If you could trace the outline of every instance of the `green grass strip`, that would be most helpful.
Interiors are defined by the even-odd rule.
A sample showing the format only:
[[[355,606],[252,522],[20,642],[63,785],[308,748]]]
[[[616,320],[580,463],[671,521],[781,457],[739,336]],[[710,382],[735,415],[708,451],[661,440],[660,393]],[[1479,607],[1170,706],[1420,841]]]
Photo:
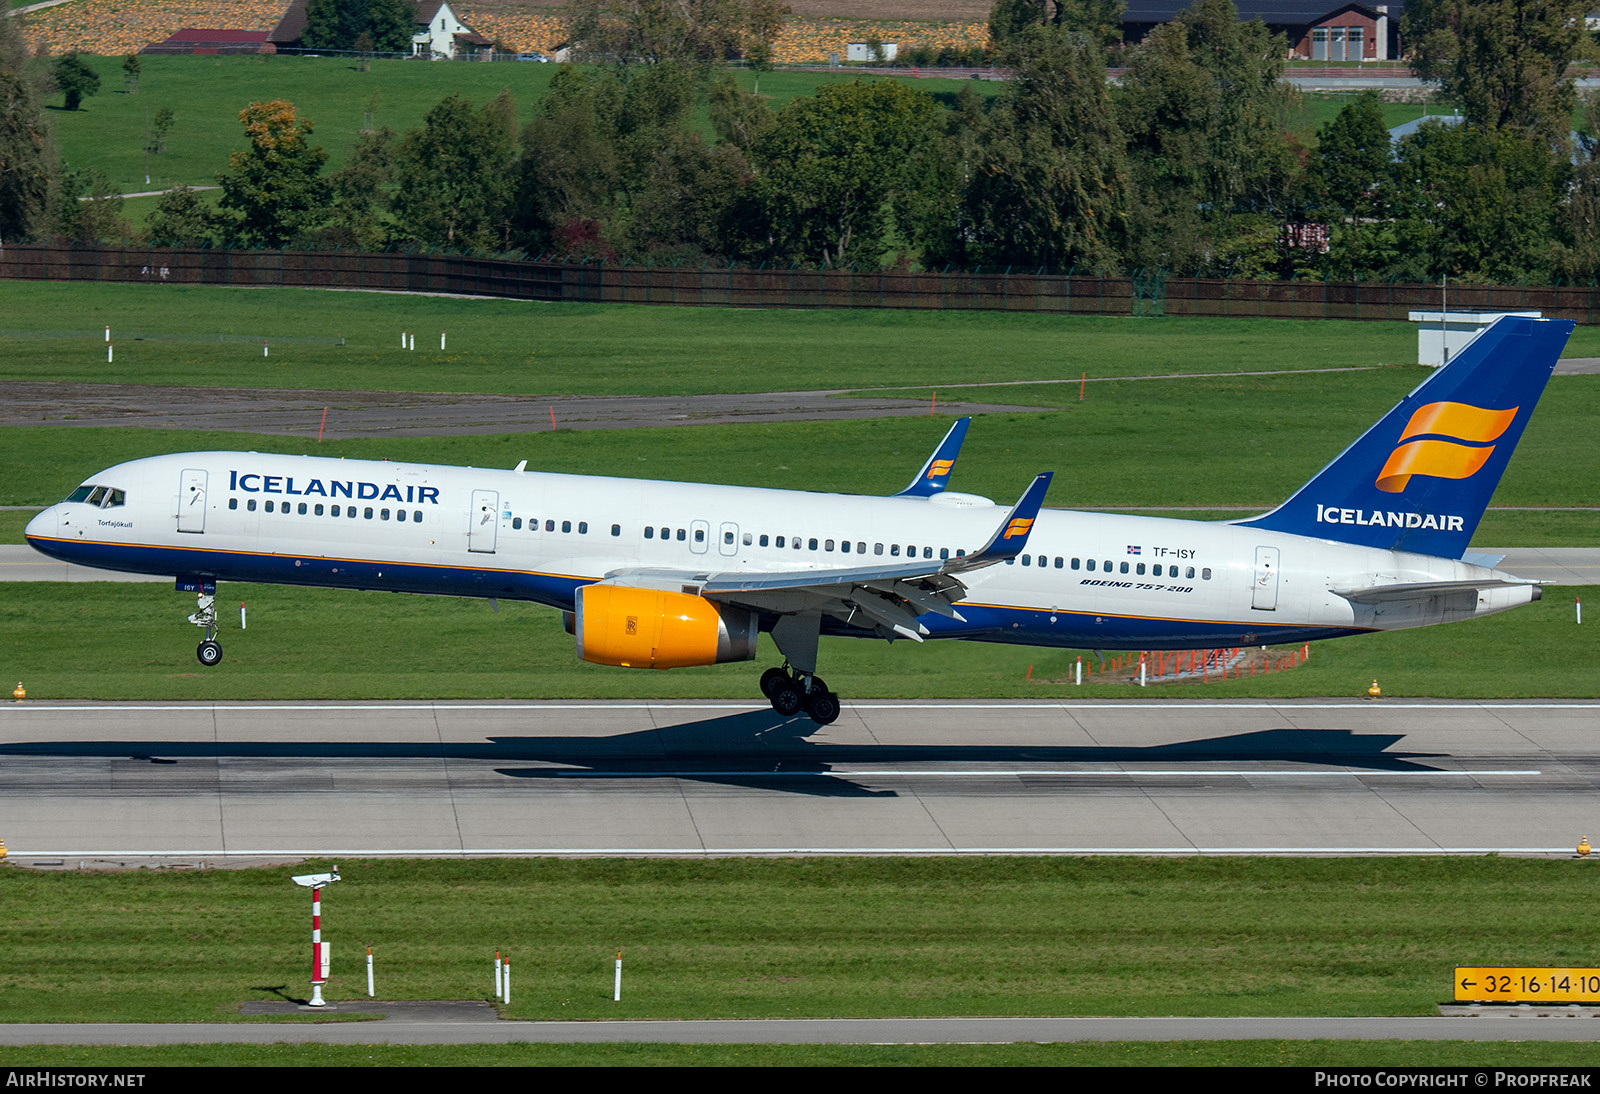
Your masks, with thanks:
[[[759,703],[755,680],[761,669],[783,660],[764,635],[755,661],[660,672],[612,668],[578,661],[556,610],[501,600],[498,613],[481,600],[227,584],[218,591],[225,661],[208,670],[194,660],[199,631],[184,621],[195,600],[162,584],[40,582],[9,584],[0,608],[4,685],[22,680],[33,700],[586,699],[723,698]],[[1375,677],[1390,698],[1583,698],[1595,696],[1600,626],[1575,624],[1574,597],[1600,603],[1594,587],[1550,587],[1540,602],[1478,620],[1312,643],[1310,661],[1290,671],[1217,681],[1136,687],[1137,665],[1121,674],[1130,683],[1072,685],[1076,657],[1094,665],[1092,652],[952,641],[916,644],[824,637],[818,670],[846,701],[871,698],[1160,699],[1361,696]],[[237,604],[248,605],[248,630],[238,630]]]
[[[534,1020],[1006,1015],[1397,1015],[1437,1013],[1457,965],[1594,965],[1591,863],[1484,858],[1265,859],[996,858],[857,859],[341,861],[342,881],[324,894],[323,931],[335,948],[328,1000],[365,997],[364,948],[374,951],[378,994],[385,999],[484,999],[492,994],[492,957],[497,948],[514,961],[517,986],[505,1016]],[[327,867],[315,861],[304,866],[188,872],[4,872],[0,885],[0,1021],[230,1021],[243,1001],[306,998],[307,899],[288,875]],[[612,961],[622,950],[624,999],[612,1003]]]

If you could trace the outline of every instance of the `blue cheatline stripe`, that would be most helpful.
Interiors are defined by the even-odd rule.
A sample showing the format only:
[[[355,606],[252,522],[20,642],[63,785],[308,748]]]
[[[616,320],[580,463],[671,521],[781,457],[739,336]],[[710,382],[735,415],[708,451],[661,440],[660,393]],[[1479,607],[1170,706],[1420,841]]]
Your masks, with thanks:
[[[571,611],[577,588],[595,579],[574,575],[444,564],[295,556],[196,548],[121,544],[29,537],[34,548],[61,560],[109,570],[204,577],[241,582],[405,592],[531,601]],[[1363,633],[1368,629],[1221,620],[1191,620],[962,602],[963,623],[931,612],[919,618],[932,637],[1061,648],[1136,649],[1189,649],[1239,645],[1295,643]],[[824,634],[864,638],[872,633],[825,617]]]

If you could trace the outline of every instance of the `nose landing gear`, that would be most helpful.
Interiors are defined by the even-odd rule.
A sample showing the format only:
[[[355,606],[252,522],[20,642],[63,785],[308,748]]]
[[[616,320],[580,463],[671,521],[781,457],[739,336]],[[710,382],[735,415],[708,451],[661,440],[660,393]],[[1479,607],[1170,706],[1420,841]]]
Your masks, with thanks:
[[[221,646],[215,639],[217,632],[217,614],[214,595],[202,593],[197,596],[197,611],[188,616],[188,622],[202,628],[204,632],[204,638],[197,647],[196,654],[200,663],[208,667],[216,665],[221,661],[223,652]]]

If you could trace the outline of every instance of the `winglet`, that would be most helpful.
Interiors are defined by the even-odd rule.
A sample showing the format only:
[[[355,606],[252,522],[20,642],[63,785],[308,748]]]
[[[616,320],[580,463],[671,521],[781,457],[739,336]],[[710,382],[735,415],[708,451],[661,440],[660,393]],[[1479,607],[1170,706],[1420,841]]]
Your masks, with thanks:
[[[985,546],[976,554],[953,560],[944,568],[952,572],[968,570],[1013,559],[1024,550],[1054,473],[1046,472],[1036,478]]]
[[[899,497],[928,497],[941,492],[946,488],[960,449],[972,420],[970,416],[956,420],[916,477],[906,488],[892,496]]]

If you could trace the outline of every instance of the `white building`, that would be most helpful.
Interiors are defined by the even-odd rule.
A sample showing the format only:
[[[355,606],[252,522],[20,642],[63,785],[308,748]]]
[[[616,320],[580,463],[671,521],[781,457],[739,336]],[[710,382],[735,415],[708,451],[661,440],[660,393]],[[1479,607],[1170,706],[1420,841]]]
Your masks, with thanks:
[[[414,56],[424,56],[436,59],[452,59],[477,55],[486,56],[493,48],[490,40],[474,32],[458,18],[447,3],[423,0],[416,4],[418,30],[412,40],[412,52]]]

